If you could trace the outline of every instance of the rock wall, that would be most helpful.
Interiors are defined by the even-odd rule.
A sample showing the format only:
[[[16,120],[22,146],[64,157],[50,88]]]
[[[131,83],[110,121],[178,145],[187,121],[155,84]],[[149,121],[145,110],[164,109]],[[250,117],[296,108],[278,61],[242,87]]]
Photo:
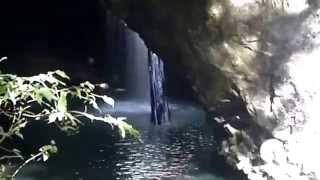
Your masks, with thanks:
[[[250,179],[273,179],[280,180],[315,179],[320,176],[320,167],[316,164],[320,159],[316,156],[320,149],[312,139],[320,137],[317,127],[318,112],[317,107],[320,103],[320,85],[318,78],[320,64],[317,59],[320,54],[320,19],[319,2],[315,0],[211,0],[176,0],[172,1],[140,0],[123,1],[119,0],[111,0],[112,11],[126,20],[128,24],[141,34],[150,46],[164,56],[163,59],[169,59],[181,67],[181,72],[189,75],[199,99],[210,110],[214,111],[217,106],[217,102],[228,102],[227,95],[231,94],[242,97],[252,118],[243,118],[237,115],[231,120],[226,120],[221,117],[214,117],[220,122],[224,123],[226,128],[235,136],[222,143],[222,151],[235,166],[247,173]]]
[[[204,56],[203,51],[198,51],[193,41],[194,39],[190,32],[202,25],[206,17],[206,0],[185,2],[181,0],[164,2],[151,0],[152,1],[135,1],[118,1],[112,1],[112,12],[121,17],[127,22],[130,27],[137,31],[141,35],[148,45],[152,49],[162,56],[162,59],[167,60],[179,65],[179,71],[185,74],[188,74],[188,78],[194,82],[194,89],[200,95],[199,99],[205,104],[209,104],[216,101],[217,99],[225,96],[224,91],[230,88],[230,83],[217,67],[211,65],[207,58],[201,56]],[[199,7],[199,9],[195,11],[193,7]],[[215,82],[214,84],[207,82]]]

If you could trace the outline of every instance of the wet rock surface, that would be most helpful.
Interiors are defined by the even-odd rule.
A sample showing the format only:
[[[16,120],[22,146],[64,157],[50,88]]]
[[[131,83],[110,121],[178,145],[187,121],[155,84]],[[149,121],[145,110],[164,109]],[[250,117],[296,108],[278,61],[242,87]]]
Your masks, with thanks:
[[[180,66],[190,78],[194,85],[193,89],[198,95],[198,99],[217,115],[216,106],[220,99],[224,104],[230,104],[226,95],[228,90],[243,100],[251,117],[241,118],[241,114],[220,118],[223,116],[215,117],[235,136],[222,143],[223,151],[233,164],[247,173],[250,179],[315,179],[320,172],[316,163],[317,149],[312,139],[318,137],[317,122],[319,115],[317,108],[319,87],[317,81],[319,66],[317,60],[319,52],[319,1],[315,0],[302,1],[288,0],[253,1],[249,0],[187,1],[176,0],[168,2],[150,1],[125,3],[115,0],[113,12],[117,13],[125,18],[129,25],[142,34],[146,41],[163,55],[168,56]],[[271,162],[269,156],[274,153],[282,154]],[[232,83],[237,87],[232,90]],[[282,162],[283,156],[288,160]],[[281,151],[278,145],[283,144]],[[125,15],[121,12],[130,12]]]

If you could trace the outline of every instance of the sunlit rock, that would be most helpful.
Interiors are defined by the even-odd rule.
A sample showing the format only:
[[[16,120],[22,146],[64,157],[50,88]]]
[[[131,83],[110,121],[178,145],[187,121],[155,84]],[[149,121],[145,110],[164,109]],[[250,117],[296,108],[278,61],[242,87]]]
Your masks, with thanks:
[[[290,13],[291,14],[300,13],[308,8],[309,6],[306,0],[288,0],[288,2],[286,4],[286,9],[285,7],[286,12]]]
[[[233,87],[225,84],[233,82],[239,91],[238,95],[246,102],[247,108],[252,117],[252,121],[240,119],[240,122],[250,124],[250,126],[239,130],[232,126],[226,126],[233,135],[247,137],[241,140],[231,137],[228,142],[224,141],[222,146],[223,152],[237,167],[244,170],[252,180],[265,179],[269,176],[277,180],[284,180],[311,179],[319,176],[320,168],[317,164],[320,160],[317,155],[320,150],[315,140],[320,138],[318,127],[320,99],[319,71],[320,19],[316,0],[257,0],[245,0],[211,1],[207,0],[202,3],[198,1],[173,1],[169,3],[155,2],[146,8],[147,14],[151,16],[151,20],[140,15],[136,20],[128,18],[130,24],[135,27],[163,54],[171,55],[175,53],[180,54],[173,58],[176,63],[184,67],[188,73],[201,102],[212,109],[220,99],[224,99],[225,93]],[[255,152],[261,152],[262,164],[253,165],[259,155]],[[239,151],[244,144],[250,150],[246,151]],[[147,23],[137,24],[138,21],[149,22],[152,26]],[[265,142],[264,141],[271,138],[275,138]],[[275,152],[277,156],[272,159]],[[243,143],[244,139],[249,143]],[[251,146],[247,144],[255,144]]]
[[[268,163],[278,163],[276,164],[284,163],[286,160],[286,156],[284,146],[284,144],[278,140],[274,139],[269,139],[264,142],[260,148],[260,154],[262,159]]]
[[[236,7],[243,7],[244,5],[251,4],[257,2],[254,0],[230,0],[231,4]]]
[[[222,16],[224,12],[223,6],[221,4],[215,3],[213,4],[212,4],[209,10],[209,14],[211,17],[212,18],[215,20],[219,20]]]

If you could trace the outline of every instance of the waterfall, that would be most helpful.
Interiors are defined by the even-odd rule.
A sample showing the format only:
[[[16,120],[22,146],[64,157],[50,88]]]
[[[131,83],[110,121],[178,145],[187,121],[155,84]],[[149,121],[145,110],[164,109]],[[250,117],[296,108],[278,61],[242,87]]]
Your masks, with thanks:
[[[118,114],[128,115],[133,109],[137,112],[144,111],[139,113],[147,113],[151,114],[151,121],[155,124],[159,125],[169,119],[169,110],[167,100],[165,93],[165,80],[164,65],[162,60],[158,56],[148,49],[144,42],[137,33],[128,28],[125,23],[114,17],[107,17],[106,38],[107,43],[106,52],[107,63],[105,63],[106,69],[110,70],[111,81],[114,81],[115,85],[125,89],[124,93],[120,99],[120,102],[116,103],[115,111],[119,112]]]
[[[128,100],[132,100],[141,103],[146,103],[150,104],[151,99],[150,94],[150,90],[151,92],[149,80],[150,79],[148,59],[148,50],[146,46],[138,34],[127,28],[126,28],[125,32],[126,42],[126,50],[125,48],[126,53],[125,78],[126,89],[127,91],[126,95]]]
[[[165,79],[164,66],[163,62],[157,55],[150,51],[149,54],[150,79],[151,89],[151,99],[152,119],[152,123],[161,125],[160,124],[169,119],[169,111],[167,99],[165,93]]]

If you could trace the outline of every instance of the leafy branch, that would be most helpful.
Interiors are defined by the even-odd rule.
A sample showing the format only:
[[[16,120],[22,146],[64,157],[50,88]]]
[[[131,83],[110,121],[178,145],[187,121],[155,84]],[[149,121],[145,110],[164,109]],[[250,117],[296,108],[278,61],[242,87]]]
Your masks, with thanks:
[[[29,123],[40,120],[57,126],[62,131],[72,134],[77,133],[82,122],[83,118],[93,121],[100,121],[109,124],[113,128],[118,128],[121,136],[124,139],[127,133],[136,137],[140,134],[130,125],[125,122],[125,118],[115,118],[107,114],[100,116],[88,112],[88,109],[94,109],[102,114],[97,101],[101,101],[114,107],[115,101],[106,95],[99,95],[94,92],[95,86],[89,82],[84,82],[76,86],[68,86],[67,83],[70,78],[62,70],[57,70],[29,77],[21,77],[11,74],[0,74],[0,116],[3,116],[6,121],[0,122],[0,150],[3,155],[0,160],[17,159],[23,160],[20,150],[14,149],[10,149],[3,147],[4,142],[15,136],[23,139],[22,129],[26,128]],[[38,154],[28,159],[13,173],[13,177],[18,173],[21,168],[39,156],[48,157],[51,153],[47,153],[49,149],[56,148],[56,146],[48,145],[42,148]],[[70,100],[75,100],[84,106],[84,110],[81,111],[71,108],[69,104]],[[6,59],[1,58],[0,62]],[[47,147],[47,150],[42,149]]]

